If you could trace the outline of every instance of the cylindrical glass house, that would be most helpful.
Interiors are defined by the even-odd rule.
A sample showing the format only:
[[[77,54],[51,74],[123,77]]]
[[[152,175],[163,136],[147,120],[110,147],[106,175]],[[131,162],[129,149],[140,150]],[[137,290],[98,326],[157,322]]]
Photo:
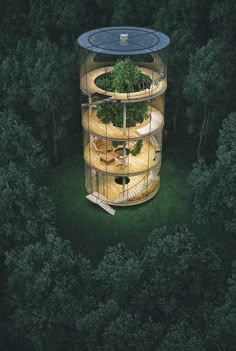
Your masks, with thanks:
[[[82,120],[84,132],[85,185],[88,193],[93,194],[108,204],[123,206],[139,204],[150,199],[158,192],[160,185],[160,176],[162,141],[162,134],[164,122],[165,94],[167,86],[167,50],[170,40],[168,36],[160,32],[150,29],[135,27],[109,27],[90,31],[80,36],[78,42],[81,48],[80,77],[80,87],[86,98],[82,106]]]

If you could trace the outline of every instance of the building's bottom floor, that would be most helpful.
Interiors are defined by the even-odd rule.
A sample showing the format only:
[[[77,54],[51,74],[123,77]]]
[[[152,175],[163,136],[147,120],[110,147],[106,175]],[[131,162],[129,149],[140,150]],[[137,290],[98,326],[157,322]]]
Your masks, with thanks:
[[[134,176],[123,175],[119,176],[114,176],[100,173],[88,167],[86,173],[86,188],[89,193],[97,193],[99,198],[104,201],[110,204],[120,206],[135,205],[146,201],[153,197],[157,193],[159,189],[160,184],[159,169],[154,169],[146,173],[140,175]]]

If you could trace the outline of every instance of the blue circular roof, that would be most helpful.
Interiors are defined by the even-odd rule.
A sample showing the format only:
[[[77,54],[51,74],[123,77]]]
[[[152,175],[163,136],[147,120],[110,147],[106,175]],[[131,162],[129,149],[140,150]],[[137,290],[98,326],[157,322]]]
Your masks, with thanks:
[[[155,52],[160,50],[168,46],[170,42],[170,38],[165,34],[151,29],[136,27],[131,27],[127,26],[125,27],[122,26],[118,27],[106,27],[97,29],[87,32],[83,34],[78,38],[78,42],[80,46],[90,51],[98,53],[114,55],[130,55],[145,54]],[[122,40],[120,36],[123,34],[128,34],[128,40]]]

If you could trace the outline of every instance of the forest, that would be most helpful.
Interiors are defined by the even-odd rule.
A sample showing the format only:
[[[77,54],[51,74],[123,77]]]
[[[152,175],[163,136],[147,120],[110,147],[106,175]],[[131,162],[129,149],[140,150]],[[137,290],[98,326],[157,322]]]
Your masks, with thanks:
[[[150,0],[145,3],[138,0],[56,0],[0,0],[0,197],[0,351],[7,351],[126,351],[236,351],[236,346],[236,78],[236,2],[231,0]],[[150,28],[167,34],[171,41],[168,54],[168,87],[166,95],[165,125],[168,132],[163,154],[163,181],[159,194],[146,205],[117,209],[117,218],[104,213],[85,200],[81,105],[83,98],[80,89],[79,65],[81,52],[76,39],[83,33],[96,28],[122,25]],[[152,215],[143,217],[150,210]]]

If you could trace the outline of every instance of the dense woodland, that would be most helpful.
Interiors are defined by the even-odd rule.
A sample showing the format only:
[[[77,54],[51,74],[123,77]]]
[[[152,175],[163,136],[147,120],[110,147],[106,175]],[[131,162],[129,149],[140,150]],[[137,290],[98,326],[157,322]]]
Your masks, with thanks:
[[[235,77],[236,37],[236,2],[232,0],[150,0],[145,4],[139,0],[89,0],[56,0],[1,0],[0,5],[0,212],[0,257],[1,261],[0,276],[0,351],[30,350],[45,351],[101,350],[108,351],[140,350],[181,351],[236,351],[236,263],[235,259],[236,237],[236,81]],[[144,26],[162,31],[170,36],[171,44],[169,52],[168,85],[166,108],[166,123],[173,146],[184,149],[183,156],[191,163],[192,171],[188,182],[192,192],[193,209],[192,218],[196,231],[184,225],[171,229],[167,226],[153,231],[141,250],[130,250],[123,244],[108,248],[99,262],[91,262],[85,255],[74,253],[65,233],[60,237],[56,225],[55,207],[50,187],[46,187],[42,180],[48,166],[64,161],[70,155],[81,151],[81,135],[79,76],[79,49],[75,41],[81,33],[98,27],[112,25]],[[210,240],[202,240],[205,230],[210,231]]]

